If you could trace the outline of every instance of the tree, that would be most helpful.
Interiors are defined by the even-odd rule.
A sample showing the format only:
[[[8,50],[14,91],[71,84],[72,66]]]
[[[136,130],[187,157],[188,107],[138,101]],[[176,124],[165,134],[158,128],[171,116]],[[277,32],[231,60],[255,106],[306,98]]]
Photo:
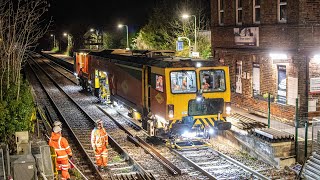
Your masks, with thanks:
[[[22,66],[28,51],[32,51],[35,46],[37,41],[44,35],[49,25],[45,25],[45,21],[41,19],[41,18],[48,9],[49,5],[46,1],[41,0],[15,1],[9,0],[5,0],[0,2],[0,54],[1,64],[0,68],[1,72],[0,79],[0,100],[3,100],[4,96],[4,91],[9,89],[11,85],[17,85],[17,91],[15,95],[16,99],[18,100],[20,92],[20,74]]]
[[[195,22],[192,17],[186,20],[182,19],[182,14],[188,13],[197,17],[197,33],[199,30],[209,30],[210,26],[209,25],[210,10],[208,7],[209,2],[205,0],[186,0],[182,1],[162,0],[157,3],[157,7],[153,9],[152,13],[147,24],[141,29],[137,36],[134,40],[135,45],[137,49],[168,49],[175,50],[175,44],[178,37],[188,37],[194,45],[194,35],[195,27],[194,29]],[[204,55],[203,57],[205,58],[209,56],[207,51],[210,46],[210,41],[205,40],[205,38],[198,34],[197,42],[198,46],[197,51]],[[180,55],[189,56],[188,46],[184,51],[179,54]]]
[[[0,83],[0,141],[8,143],[11,150],[15,149],[15,142],[14,133],[17,131],[26,131],[30,129],[30,121],[34,106],[32,97],[28,83],[21,77],[22,68],[28,55],[33,51],[37,44],[37,41],[44,35],[48,28],[50,23],[42,19],[43,16],[48,9],[49,5],[46,0],[25,0],[27,1],[0,0]]]

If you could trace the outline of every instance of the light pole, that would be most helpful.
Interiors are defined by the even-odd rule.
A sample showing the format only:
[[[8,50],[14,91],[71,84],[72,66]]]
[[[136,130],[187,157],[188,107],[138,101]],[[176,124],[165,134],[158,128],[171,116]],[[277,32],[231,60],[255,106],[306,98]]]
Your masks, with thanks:
[[[191,15],[185,14],[181,16],[183,17],[182,18],[186,19],[192,16],[192,18],[193,16],[195,21],[194,26],[194,36],[195,38],[194,51],[197,51],[197,23],[196,16],[195,15]]]
[[[55,39],[55,35],[53,34],[49,35],[52,37],[53,37],[53,50],[56,46]]]
[[[129,50],[130,49],[129,46],[128,33],[128,26],[126,25],[120,24],[119,23],[118,28],[122,28],[124,25],[126,27],[126,31],[127,35],[126,33],[127,37],[127,48],[125,49]]]
[[[70,43],[71,40],[70,35],[68,33],[64,33],[63,36],[67,37],[67,43],[69,48],[71,45],[71,41]]]

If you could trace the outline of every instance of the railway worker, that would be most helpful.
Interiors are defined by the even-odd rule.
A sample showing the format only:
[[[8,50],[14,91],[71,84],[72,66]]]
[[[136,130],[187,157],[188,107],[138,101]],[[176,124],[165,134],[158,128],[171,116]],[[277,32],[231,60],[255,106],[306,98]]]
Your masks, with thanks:
[[[65,180],[70,179],[70,176],[68,171],[69,167],[69,165],[68,161],[69,157],[72,158],[72,151],[69,145],[67,140],[61,135],[62,128],[60,126],[56,126],[53,128],[53,132],[50,138],[49,142],[49,146],[53,147],[57,156],[57,170],[61,170],[61,180]]]
[[[81,67],[79,71],[79,76],[78,74],[79,78],[79,85],[83,87],[84,89],[84,81],[83,68]]]
[[[106,131],[104,127],[103,126],[103,121],[100,119],[99,118],[96,122],[96,126],[93,130],[91,134],[91,144],[93,149],[95,153],[96,163],[100,171],[104,171],[104,167],[107,168],[108,156],[108,152],[107,148],[108,142],[108,136]]]

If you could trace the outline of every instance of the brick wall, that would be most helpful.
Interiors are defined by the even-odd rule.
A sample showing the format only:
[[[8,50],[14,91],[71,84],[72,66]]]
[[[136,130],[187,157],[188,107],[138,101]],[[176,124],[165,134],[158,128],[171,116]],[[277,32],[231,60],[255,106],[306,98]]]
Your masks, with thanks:
[[[286,53],[291,61],[281,65],[286,65],[287,78],[290,77],[298,78],[299,116],[307,116],[308,99],[306,90],[307,88],[307,62],[316,54],[320,54],[320,1],[306,0],[297,2],[296,0],[287,0],[287,23],[278,23],[278,0],[265,1],[261,1],[261,24],[253,24],[253,8],[252,0],[243,0],[243,16],[244,18],[242,26],[237,26],[235,21],[236,17],[235,8],[235,0],[225,0],[224,12],[225,16],[225,21],[223,26],[218,25],[218,0],[211,0],[211,8],[212,16],[211,21],[213,54],[216,59],[223,58],[226,65],[230,66],[231,85],[235,87],[236,81],[236,61],[242,61],[243,72],[247,72],[252,75],[252,67],[253,62],[260,64],[260,88],[261,94],[268,92],[272,94],[277,94],[277,64],[272,64],[272,60],[269,56],[270,52],[278,52]],[[253,98],[252,87],[252,79],[242,79],[243,94],[232,93],[232,102],[241,107],[253,111],[262,113],[266,113],[267,109],[267,102],[259,99]],[[259,27],[259,47],[250,47],[236,46],[234,40],[234,35],[233,30],[238,27]],[[291,123],[295,115],[295,107],[290,105],[281,105],[277,103],[272,103],[271,108],[271,113],[278,119]],[[309,65],[309,77],[320,77],[320,64],[311,61]],[[320,99],[320,94],[308,95],[310,99]],[[309,117],[320,115],[317,111],[317,113],[308,113]],[[287,83],[287,90],[291,87]],[[320,106],[319,102],[316,106]]]

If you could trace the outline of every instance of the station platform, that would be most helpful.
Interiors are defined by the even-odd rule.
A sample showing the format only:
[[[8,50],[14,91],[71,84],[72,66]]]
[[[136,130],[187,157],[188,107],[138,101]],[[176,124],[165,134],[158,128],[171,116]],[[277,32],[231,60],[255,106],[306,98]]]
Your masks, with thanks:
[[[232,114],[239,114],[244,116],[255,120],[262,123],[268,124],[268,118],[253,114],[248,111],[237,107],[233,105],[232,106]],[[295,127],[292,125],[287,124],[271,118],[270,121],[270,127],[277,130],[282,131],[289,133],[293,135],[295,134]],[[313,138],[311,137],[317,138],[316,135],[316,134],[320,129],[320,125],[315,126],[309,125],[308,130],[308,140],[310,140]],[[298,137],[302,139],[305,139],[305,128],[303,127],[299,127],[298,130]],[[313,137],[312,135],[313,133]]]
[[[72,57],[67,55],[51,52],[53,51],[42,51],[43,53],[48,54],[54,57],[58,58],[67,62],[71,64],[74,64],[74,57]]]

